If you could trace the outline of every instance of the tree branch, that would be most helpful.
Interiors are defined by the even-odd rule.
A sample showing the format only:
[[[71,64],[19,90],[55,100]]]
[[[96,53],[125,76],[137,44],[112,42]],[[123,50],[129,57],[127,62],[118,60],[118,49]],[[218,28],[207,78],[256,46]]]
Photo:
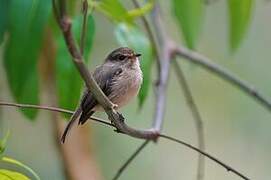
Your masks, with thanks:
[[[237,170],[228,165],[215,157],[189,144],[183,141],[177,139],[173,137],[163,134],[157,134],[158,137],[164,138],[177,143],[180,144],[181,144],[201,154],[220,165],[226,169],[228,171],[230,171],[237,175],[243,179],[248,180],[250,180],[251,179],[247,177]],[[63,109],[59,108],[43,106],[32,105],[26,104],[21,104],[2,102],[0,100],[0,106],[13,106],[23,108],[34,108],[47,110],[59,112],[68,113],[72,114],[74,112],[71,112],[68,110]],[[100,121],[97,121],[109,127],[115,127],[115,125],[103,120],[96,118]]]
[[[72,115],[75,112],[73,111],[72,111],[65,109],[54,107],[42,105],[38,105],[24,104],[13,103],[0,101],[0,106],[6,106],[22,108],[39,109],[50,111],[54,111],[57,112],[64,113]],[[102,123],[106,125],[112,126],[112,124],[111,123],[106,121],[102,119],[97,117],[91,116],[90,119],[96,122]]]
[[[156,101],[155,106],[156,104],[155,111],[155,116],[153,121],[153,125],[154,129],[160,132],[162,128],[165,113],[166,93],[168,79],[171,59],[172,58],[171,49],[171,44],[168,40],[167,42],[166,34],[163,29],[161,25],[161,20],[159,12],[158,14],[159,8],[157,4],[154,6],[154,10],[152,14],[152,19],[153,21],[158,34],[160,34],[159,39],[159,43],[161,46],[161,50],[159,55],[158,53],[158,60],[161,68],[159,73],[158,78],[156,85]]]
[[[181,86],[187,103],[191,111],[195,124],[197,134],[198,148],[204,151],[205,149],[204,130],[203,126],[203,122],[198,109],[193,98],[192,93],[190,89],[189,85],[181,68],[177,61],[174,60],[173,62],[173,66],[177,75],[177,77]],[[200,153],[199,155],[198,162],[197,175],[197,179],[200,180],[204,179],[204,158]]]
[[[128,166],[135,158],[146,146],[150,141],[149,140],[145,140],[136,150],[125,162],[119,169],[113,179],[113,180],[117,180],[121,175],[123,172]]]
[[[268,110],[271,111],[271,101],[269,100],[263,95],[252,85],[236,76],[226,69],[218,65],[213,62],[208,58],[194,51],[188,49],[181,46],[175,45],[173,52],[176,55],[182,57],[186,60],[198,65],[215,74],[219,77],[225,80],[238,88],[244,92],[257,101]]]
[[[84,46],[86,39],[87,24],[88,14],[88,1],[86,0],[83,1],[82,9],[83,17],[82,30],[80,40],[80,51],[83,56],[84,53]]]
[[[250,180],[250,178],[249,178],[237,170],[228,165],[211,155],[185,142],[177,139],[173,137],[172,137],[162,134],[159,135],[160,138],[164,138],[175,142],[179,144],[181,144],[199,153],[212,160],[223,167],[229,172],[232,172],[238,176],[245,180]]]
[[[158,47],[155,41],[155,37],[153,33],[152,32],[150,24],[149,24],[147,19],[146,16],[142,16],[141,19],[143,23],[143,25],[146,31],[150,41],[153,47],[153,52],[155,56],[156,61],[157,60],[159,59],[158,52]],[[136,0],[132,0],[133,3],[136,8],[140,8],[140,5],[138,1]],[[157,64],[157,72],[160,73],[161,67],[160,68],[160,64],[159,62],[155,64]]]

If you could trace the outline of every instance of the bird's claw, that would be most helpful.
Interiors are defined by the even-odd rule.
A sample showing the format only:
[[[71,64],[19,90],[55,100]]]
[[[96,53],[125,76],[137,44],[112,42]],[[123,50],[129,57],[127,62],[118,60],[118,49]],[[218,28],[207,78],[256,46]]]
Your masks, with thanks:
[[[112,109],[116,110],[117,108],[118,110],[118,105],[116,104],[112,104]]]
[[[119,117],[119,120],[122,122],[124,122],[125,118],[124,117],[121,113],[117,113]]]

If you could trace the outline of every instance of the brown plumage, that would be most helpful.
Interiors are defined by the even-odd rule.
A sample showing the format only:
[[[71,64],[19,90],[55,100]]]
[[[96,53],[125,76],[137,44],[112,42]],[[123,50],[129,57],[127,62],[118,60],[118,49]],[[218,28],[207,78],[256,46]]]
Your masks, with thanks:
[[[136,96],[140,88],[142,81],[142,73],[140,68],[139,59],[140,54],[135,54],[134,51],[126,47],[122,47],[115,50],[108,55],[104,63],[100,66],[95,69],[93,76],[97,83],[100,87],[104,93],[113,103],[118,105],[118,109],[119,108],[125,105],[135,96]],[[72,116],[70,121],[66,127],[62,136],[61,140],[64,144],[67,134],[74,123],[78,118],[80,116],[78,124],[83,125],[95,111],[103,111],[103,109],[98,103],[90,91],[86,90],[83,95],[80,105]]]

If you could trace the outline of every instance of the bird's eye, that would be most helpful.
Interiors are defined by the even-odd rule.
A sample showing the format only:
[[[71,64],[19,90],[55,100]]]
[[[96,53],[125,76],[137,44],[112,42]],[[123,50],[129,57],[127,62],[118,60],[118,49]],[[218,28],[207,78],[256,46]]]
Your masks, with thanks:
[[[120,55],[118,59],[122,61],[123,59],[124,61],[125,57],[124,55]]]

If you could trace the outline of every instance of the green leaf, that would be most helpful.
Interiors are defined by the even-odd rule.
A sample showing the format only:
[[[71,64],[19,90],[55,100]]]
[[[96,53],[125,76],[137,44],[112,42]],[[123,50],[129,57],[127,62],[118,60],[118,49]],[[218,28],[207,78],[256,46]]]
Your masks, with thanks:
[[[119,0],[109,0],[97,1],[93,1],[89,0],[90,7],[93,8],[94,8],[101,12],[112,20],[118,23],[123,22],[131,24],[133,24],[134,19],[136,18],[144,15],[152,9],[154,4],[154,0],[150,0],[142,6],[143,7],[133,9],[129,11],[125,8]]]
[[[12,171],[5,169],[0,169],[0,179],[3,180],[29,180],[31,179],[26,176],[18,172]]]
[[[78,99],[80,98],[80,94],[83,84],[83,82],[75,66],[74,65],[65,43],[62,35],[57,37],[57,46],[58,46],[56,58],[56,73],[57,91],[59,99],[59,105],[64,108],[72,110],[74,109],[78,103]],[[89,16],[87,22],[87,28],[84,52],[84,59],[88,62],[88,56],[90,52],[92,46],[94,35],[94,20],[92,16]],[[73,25],[72,30],[77,41],[79,41],[82,27],[82,15],[75,18]]]
[[[229,13],[230,25],[230,46],[232,51],[235,51],[239,46],[245,35],[248,28],[250,22],[253,5],[253,0],[228,0]]]
[[[128,16],[132,17],[130,18],[134,18],[138,17],[143,16],[153,8],[154,4],[154,1],[156,0],[148,0],[148,2],[144,4],[144,5],[139,8],[131,9],[133,10],[128,11]]]
[[[8,26],[9,34],[9,40],[6,48],[4,54],[4,63],[11,92],[14,97],[17,103],[21,103],[38,104],[39,102],[38,94],[39,90],[38,83],[37,62],[42,43],[44,28],[47,22],[48,18],[51,8],[51,0],[16,0],[10,1],[9,22]],[[28,118],[33,119],[37,116],[37,110],[31,109],[22,109],[22,111]]]
[[[1,44],[3,40],[4,34],[6,32],[7,28],[8,16],[8,12],[9,8],[10,0],[0,0],[0,5],[1,3],[0,8],[0,44]]]
[[[127,46],[133,49],[138,53],[142,54],[142,56],[140,62],[141,67],[143,74],[143,83],[140,90],[139,95],[139,107],[143,107],[142,106],[148,94],[149,87],[151,82],[151,68],[152,64],[153,56],[152,46],[149,40],[145,35],[144,33],[139,30],[136,26],[130,25],[123,23],[122,23],[118,25],[117,26],[115,30],[116,37],[121,46]]]
[[[0,159],[4,162],[10,163],[18,166],[23,168],[32,174],[35,178],[35,179],[40,180],[39,176],[29,167],[26,165],[12,158],[8,157],[3,157]]]
[[[8,138],[9,138],[10,133],[9,129],[4,137],[0,142],[0,155],[5,151]]]
[[[94,6],[96,8],[107,16],[111,18],[113,20],[117,22],[126,21],[131,21],[128,16],[128,12],[125,8],[120,2],[119,0],[104,0],[102,1],[98,1],[100,2],[94,1],[90,1],[90,5]]]
[[[190,49],[194,49],[195,48],[199,38],[199,36],[201,29],[203,14],[203,10],[204,6],[203,4],[203,0],[172,0],[172,2],[173,10],[177,19],[177,21],[182,31],[185,41],[187,45]]]

